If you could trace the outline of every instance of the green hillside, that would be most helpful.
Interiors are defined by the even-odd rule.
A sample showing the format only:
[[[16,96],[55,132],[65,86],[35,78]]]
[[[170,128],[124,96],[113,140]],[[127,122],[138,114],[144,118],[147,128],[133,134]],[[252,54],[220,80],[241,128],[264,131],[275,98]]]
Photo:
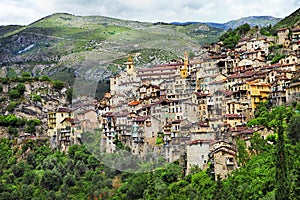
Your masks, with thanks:
[[[144,54],[135,59],[136,67],[142,67],[146,64],[150,65],[165,62],[175,57],[182,57],[185,51],[192,52],[200,48],[200,44],[213,42],[217,40],[222,30],[210,27],[204,24],[181,26],[149,23],[116,19],[99,16],[88,16],[84,17],[61,13],[57,13],[41,19],[27,26],[16,28],[12,28],[9,32],[7,28],[1,27],[2,36],[0,39],[0,66],[14,71],[19,74],[23,71],[28,71],[33,73],[33,75],[49,75],[55,78],[59,74],[66,71],[65,76],[70,76],[64,80],[71,82],[72,77],[83,77],[95,80],[108,78],[111,74],[110,68],[114,73],[122,68],[120,60],[125,60],[130,52],[140,52]]]
[[[280,21],[276,24],[274,26],[275,29],[280,28],[290,28],[294,26],[295,25],[300,23],[300,9],[299,7],[296,11],[291,14]]]

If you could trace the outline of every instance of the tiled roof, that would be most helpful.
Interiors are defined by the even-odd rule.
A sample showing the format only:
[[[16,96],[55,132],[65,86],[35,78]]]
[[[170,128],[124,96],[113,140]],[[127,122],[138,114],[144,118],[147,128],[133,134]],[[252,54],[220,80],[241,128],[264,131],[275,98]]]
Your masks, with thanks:
[[[184,64],[180,64],[176,63],[177,64],[168,64],[156,67],[143,69],[139,69],[138,72],[138,73],[143,72],[153,72],[158,71],[171,70],[175,70],[179,67],[176,67]]]
[[[63,123],[65,121],[72,123],[75,123],[76,120],[73,118],[66,118],[60,122]]]
[[[234,114],[225,114],[225,118],[244,118],[245,116],[244,115]]]
[[[128,105],[131,106],[136,106],[140,104],[142,102],[140,101],[131,101],[133,102],[129,102]]]
[[[114,114],[116,114],[112,112],[108,112],[102,115],[104,117],[114,117]]]
[[[61,107],[57,109],[57,112],[65,112],[69,113],[73,111],[71,108]]]
[[[136,117],[133,121],[138,122],[142,122],[150,118],[150,116],[140,116]]]

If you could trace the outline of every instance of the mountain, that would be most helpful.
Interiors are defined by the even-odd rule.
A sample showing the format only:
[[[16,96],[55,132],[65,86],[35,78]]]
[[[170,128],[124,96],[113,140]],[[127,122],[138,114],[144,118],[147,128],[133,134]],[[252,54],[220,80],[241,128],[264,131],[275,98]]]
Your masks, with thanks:
[[[297,9],[297,10],[288,16],[281,20],[279,22],[274,25],[274,29],[281,28],[290,28],[296,25],[296,24],[300,25],[300,8]]]
[[[149,23],[134,21],[122,20],[99,16],[76,16],[65,13],[57,13],[52,15],[45,17],[27,26],[13,27],[4,26],[0,27],[0,67],[0,75],[2,67],[2,75],[6,70],[8,75],[13,74],[21,74],[22,71],[28,71],[35,75],[48,75],[55,79],[60,79],[70,82],[76,77],[81,77],[95,80],[104,79],[121,70],[123,62],[133,53],[141,53],[133,59],[138,67],[148,66],[168,61],[174,58],[182,57],[185,51],[192,52],[199,50],[200,44],[213,42],[217,40],[222,30],[210,27],[205,24],[190,24],[186,26],[179,26],[170,24],[158,23]]]
[[[217,23],[205,22],[205,24],[206,24],[213,27],[222,29],[227,30],[230,28],[234,29],[246,23],[253,27],[254,26],[264,27],[269,25],[273,25],[277,23],[277,22],[281,20],[281,18],[276,18],[269,16],[248,16],[250,17],[246,17],[235,20],[232,20],[228,22],[224,23]]]

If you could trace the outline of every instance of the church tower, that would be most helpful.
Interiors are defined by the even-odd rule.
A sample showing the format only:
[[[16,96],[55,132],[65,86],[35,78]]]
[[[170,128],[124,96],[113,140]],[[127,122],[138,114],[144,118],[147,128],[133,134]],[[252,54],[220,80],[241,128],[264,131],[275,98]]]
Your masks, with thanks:
[[[128,74],[133,74],[135,72],[134,67],[134,65],[132,57],[130,56],[125,64],[126,64],[126,70]]]
[[[187,78],[188,74],[188,66],[189,62],[188,58],[188,54],[186,51],[184,54],[184,64],[185,65],[181,66],[180,71],[180,76],[183,78]]]

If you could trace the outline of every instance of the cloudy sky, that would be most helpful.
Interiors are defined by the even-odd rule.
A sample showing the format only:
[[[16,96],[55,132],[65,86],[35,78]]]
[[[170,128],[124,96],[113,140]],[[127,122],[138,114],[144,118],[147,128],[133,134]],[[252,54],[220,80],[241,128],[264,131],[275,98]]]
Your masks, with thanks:
[[[0,25],[18,24],[25,25],[29,24],[45,16],[58,12],[64,12],[76,15],[101,15],[110,17],[140,21],[155,22],[161,21],[166,22],[172,22],[177,21],[181,22],[188,21],[213,22],[223,23],[235,19],[248,16],[263,16],[284,17],[289,15],[300,7],[300,0],[0,0]]]

